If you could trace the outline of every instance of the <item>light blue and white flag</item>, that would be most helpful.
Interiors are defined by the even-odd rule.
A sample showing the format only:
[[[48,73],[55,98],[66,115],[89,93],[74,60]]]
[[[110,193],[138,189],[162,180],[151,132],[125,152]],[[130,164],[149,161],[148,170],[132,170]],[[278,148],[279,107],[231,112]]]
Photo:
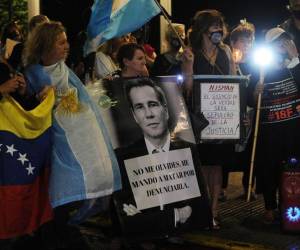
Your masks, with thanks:
[[[118,163],[101,115],[96,105],[91,99],[80,80],[62,61],[51,66],[33,65],[29,66],[26,70],[27,84],[35,93],[39,93],[43,87],[50,84],[55,87],[55,105],[53,111],[52,134],[51,138],[52,142],[52,146],[51,169],[49,189],[51,206],[55,207],[76,201],[97,199],[111,194],[116,191],[121,189],[121,178]]]
[[[95,0],[92,10],[90,21],[87,28],[88,39],[85,45],[85,55],[97,50],[96,49],[100,44],[115,37],[119,37],[133,31],[137,30],[155,16],[161,11],[155,0]]]

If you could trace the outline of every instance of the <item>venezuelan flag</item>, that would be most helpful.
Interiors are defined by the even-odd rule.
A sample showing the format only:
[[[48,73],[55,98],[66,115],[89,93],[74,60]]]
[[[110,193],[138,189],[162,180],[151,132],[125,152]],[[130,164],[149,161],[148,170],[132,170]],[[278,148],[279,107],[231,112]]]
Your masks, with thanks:
[[[51,112],[54,102],[54,94],[52,89],[41,104],[31,111],[25,111],[11,96],[6,96],[0,100],[0,239],[6,239],[33,232],[42,224],[52,219],[52,209],[50,205],[48,191],[49,168],[51,153],[51,127],[52,121],[51,116]]]

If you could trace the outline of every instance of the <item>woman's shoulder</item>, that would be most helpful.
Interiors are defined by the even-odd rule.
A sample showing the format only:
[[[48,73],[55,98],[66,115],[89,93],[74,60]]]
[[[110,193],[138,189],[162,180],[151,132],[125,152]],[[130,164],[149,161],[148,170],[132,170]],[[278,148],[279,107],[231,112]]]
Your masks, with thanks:
[[[25,67],[25,73],[27,77],[32,77],[37,78],[35,77],[39,78],[45,75],[46,74],[44,70],[42,65],[38,64],[31,64],[33,65],[29,65]]]
[[[221,49],[226,50],[224,51],[228,50],[231,51],[231,50],[230,46],[224,43],[220,43],[218,47]]]
[[[25,73],[27,80],[27,81],[30,85],[41,86],[48,85],[51,83],[51,79],[49,75],[45,72],[42,65],[38,64],[31,64],[33,65],[28,65],[25,69]]]
[[[28,73],[36,73],[40,71],[43,71],[43,66],[40,64],[32,64],[25,67],[25,72]]]
[[[228,58],[231,58],[232,56],[232,52],[230,46],[224,43],[222,43],[219,45],[219,49],[220,49],[225,52]]]

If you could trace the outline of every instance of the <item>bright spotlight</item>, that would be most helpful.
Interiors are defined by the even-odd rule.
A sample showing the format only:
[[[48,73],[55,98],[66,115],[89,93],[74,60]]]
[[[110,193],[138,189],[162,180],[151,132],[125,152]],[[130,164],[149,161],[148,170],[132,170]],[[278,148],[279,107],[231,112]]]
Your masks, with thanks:
[[[177,75],[177,81],[178,83],[182,83],[183,81],[183,76],[181,75]]]
[[[273,60],[273,53],[271,49],[272,48],[266,47],[262,47],[257,49],[254,51],[254,63],[257,65],[264,67],[269,65],[272,64]]]

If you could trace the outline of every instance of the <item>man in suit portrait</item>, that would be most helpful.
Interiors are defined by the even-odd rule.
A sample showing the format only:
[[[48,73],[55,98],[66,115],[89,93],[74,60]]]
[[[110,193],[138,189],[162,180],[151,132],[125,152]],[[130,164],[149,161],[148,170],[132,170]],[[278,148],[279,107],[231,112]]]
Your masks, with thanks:
[[[153,84],[153,82],[149,80],[144,79],[135,83],[127,84],[125,89],[129,103],[131,108],[132,114],[136,122],[141,129],[143,133],[144,137],[144,142],[147,148],[149,154],[161,152],[165,152],[169,151],[170,143],[170,133],[168,128],[168,124],[169,116],[167,104],[165,96],[161,88]]]
[[[141,130],[143,137],[128,146],[117,149],[116,152],[122,177],[123,188],[119,193],[115,193],[114,199],[122,231],[129,237],[140,237],[147,236],[147,238],[153,236],[163,238],[181,229],[192,227],[201,228],[210,226],[211,220],[211,216],[207,196],[200,169],[200,164],[197,150],[194,144],[182,140],[173,135],[170,126],[170,116],[166,98],[162,89],[148,78],[133,79],[124,84],[125,93],[133,118]],[[164,205],[145,209],[141,211],[137,209],[124,161],[130,159],[147,155],[153,155],[153,157],[163,154],[168,154],[171,150],[184,149],[190,148],[192,158],[200,193],[199,197],[178,201]]]

